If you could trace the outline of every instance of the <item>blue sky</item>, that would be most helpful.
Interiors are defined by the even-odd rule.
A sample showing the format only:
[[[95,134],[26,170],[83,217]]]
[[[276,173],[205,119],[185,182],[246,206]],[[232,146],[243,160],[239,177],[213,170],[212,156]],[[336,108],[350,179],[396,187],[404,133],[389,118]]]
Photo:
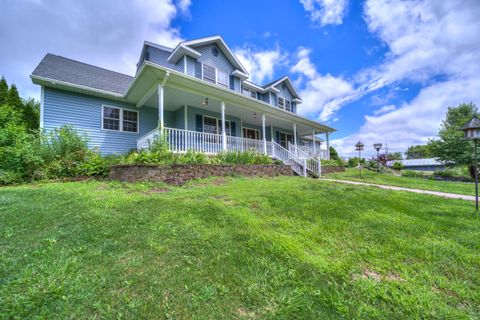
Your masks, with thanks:
[[[355,141],[362,140],[368,147],[375,142],[388,143],[391,151],[404,151],[409,145],[424,143],[436,134],[447,107],[470,101],[478,104],[480,94],[480,0],[411,0],[403,1],[371,0],[359,1],[347,0],[235,1],[155,0],[116,0],[90,1],[38,0],[12,1],[0,0],[3,13],[0,22],[0,72],[11,82],[15,82],[24,96],[39,97],[39,88],[32,85],[28,76],[47,51],[132,75],[144,40],[174,46],[178,41],[220,34],[237,54],[256,82],[264,83],[287,74],[294,80],[304,101],[298,111],[305,116],[328,124],[339,130],[333,136],[333,143],[344,156],[352,155]],[[366,152],[373,154],[373,147]]]

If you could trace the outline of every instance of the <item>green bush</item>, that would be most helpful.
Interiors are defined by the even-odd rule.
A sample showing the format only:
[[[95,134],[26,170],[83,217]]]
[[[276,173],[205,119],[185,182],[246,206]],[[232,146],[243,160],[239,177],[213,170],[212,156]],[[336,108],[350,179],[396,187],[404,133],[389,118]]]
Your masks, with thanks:
[[[328,160],[321,160],[321,165],[327,167],[334,167],[339,166],[343,167],[343,161],[340,159],[336,160],[332,159]]]
[[[117,164],[122,163],[123,157],[119,155],[109,155],[101,156],[98,152],[90,151],[84,161],[80,164],[79,168],[79,172],[81,175],[90,176],[107,177],[109,173],[111,166]]]
[[[399,171],[400,170],[404,167],[403,166],[401,162],[394,162],[392,166],[392,169]]]
[[[251,151],[240,152],[238,151],[234,151],[230,152],[223,152],[218,154],[213,157],[214,161],[218,161],[218,163],[227,164],[273,164],[273,160],[269,156]]]
[[[426,176],[421,172],[420,172],[412,170],[404,170],[401,172],[401,176],[406,177],[419,178],[423,178]]]
[[[186,153],[177,155],[175,158],[175,163],[186,164],[204,164],[211,163],[212,159],[211,159],[204,153],[195,152],[189,149]]]

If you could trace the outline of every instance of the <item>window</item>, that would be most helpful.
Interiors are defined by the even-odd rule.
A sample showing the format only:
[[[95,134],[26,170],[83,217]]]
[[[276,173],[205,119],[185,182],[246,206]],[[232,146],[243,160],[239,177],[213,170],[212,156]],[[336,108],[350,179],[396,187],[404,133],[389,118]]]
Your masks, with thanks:
[[[291,102],[289,100],[285,99],[284,98],[285,102],[285,109],[288,111],[292,111],[291,108]]]
[[[250,93],[250,97],[254,98],[258,97],[257,96],[255,91],[251,91]]]
[[[226,73],[220,70],[217,70],[218,80],[218,84],[223,85],[221,86],[229,87],[229,75]]]
[[[103,106],[102,113],[102,129],[107,130],[127,132],[138,133],[138,120],[139,120],[137,111],[131,111],[107,106]]]
[[[215,68],[205,64],[203,64],[203,80],[216,84],[216,72]]]
[[[120,109],[108,107],[104,107],[103,110],[103,129],[110,130],[114,130],[119,131],[120,129]]]
[[[221,119],[205,116],[203,118],[203,132],[208,133],[216,134],[220,134],[222,133],[221,129],[222,129],[221,123]],[[225,124],[226,135],[231,135],[231,130],[230,121],[226,119]]]
[[[278,107],[283,108],[281,109],[285,109],[285,102],[284,98],[280,97],[278,97],[278,101],[277,103]]]
[[[250,96],[251,95],[250,90],[244,87],[242,87],[242,93],[247,96]]]
[[[137,128],[138,122],[138,113],[134,111],[123,110],[123,131],[128,132],[135,132],[135,134],[138,130],[138,126]]]
[[[244,127],[243,130],[243,137],[249,139],[261,140],[260,139],[260,137],[259,130],[247,128]]]

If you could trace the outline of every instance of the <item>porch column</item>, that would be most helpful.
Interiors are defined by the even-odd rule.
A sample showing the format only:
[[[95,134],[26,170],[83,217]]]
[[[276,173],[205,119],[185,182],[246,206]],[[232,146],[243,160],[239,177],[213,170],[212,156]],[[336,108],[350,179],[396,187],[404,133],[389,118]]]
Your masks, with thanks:
[[[158,95],[159,115],[159,125],[160,133],[162,133],[164,128],[164,88],[163,86],[159,84],[158,87],[157,92],[158,90]]]
[[[266,135],[266,128],[265,123],[266,125],[266,119],[265,114],[262,114],[262,132],[263,144],[263,148],[264,154],[267,154],[267,150]]]
[[[227,139],[225,127],[225,103],[223,100],[221,103],[221,117],[222,139],[222,143],[223,151],[227,151]]]
[[[294,139],[294,145],[297,146],[297,128],[296,123],[293,123],[293,127]]]
[[[314,128],[312,134],[313,148],[313,152],[316,157],[316,145],[315,134],[315,130]]]
[[[326,149],[327,159],[330,159],[330,149],[329,136],[329,132],[327,132],[325,133],[326,137],[326,145],[327,151]]]

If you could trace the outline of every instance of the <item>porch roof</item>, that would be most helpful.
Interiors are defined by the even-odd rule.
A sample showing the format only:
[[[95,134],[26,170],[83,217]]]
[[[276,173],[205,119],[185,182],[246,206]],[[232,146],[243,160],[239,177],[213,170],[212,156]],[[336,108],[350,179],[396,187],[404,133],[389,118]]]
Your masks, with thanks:
[[[132,103],[137,103],[150,94],[150,105],[154,106],[155,99],[151,99],[156,91],[156,87],[163,82],[167,88],[169,87],[212,100],[223,101],[227,104],[233,105],[255,113],[261,114],[291,123],[318,130],[318,133],[325,132],[333,132],[337,130],[328,126],[306,118],[299,115],[273,106],[265,102],[242,94],[233,90],[203,81],[197,78],[156,64],[149,61],[145,61],[137,75],[130,85],[125,94],[125,98]]]

